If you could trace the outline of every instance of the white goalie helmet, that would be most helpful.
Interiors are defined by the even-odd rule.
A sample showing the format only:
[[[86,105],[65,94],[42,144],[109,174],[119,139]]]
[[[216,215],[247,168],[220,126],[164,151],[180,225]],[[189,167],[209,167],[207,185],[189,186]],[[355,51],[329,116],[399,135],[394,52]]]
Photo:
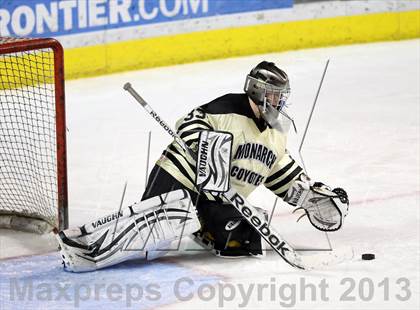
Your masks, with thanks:
[[[287,132],[291,124],[294,125],[293,121],[285,112],[286,103],[290,93],[290,85],[288,76],[284,71],[280,69],[272,62],[263,61],[253,68],[246,78],[244,89],[245,92],[258,107],[264,119],[273,127],[283,132]]]

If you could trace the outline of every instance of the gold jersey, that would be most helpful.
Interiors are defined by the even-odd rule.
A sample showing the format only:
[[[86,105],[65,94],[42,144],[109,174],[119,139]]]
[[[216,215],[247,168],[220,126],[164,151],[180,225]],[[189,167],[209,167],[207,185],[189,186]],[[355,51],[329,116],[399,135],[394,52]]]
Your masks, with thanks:
[[[195,109],[177,121],[176,126],[177,132],[192,150],[197,150],[199,132],[203,130],[213,130],[231,132],[233,137],[230,177],[230,183],[238,192],[246,197],[259,185],[264,185],[279,197],[283,198],[293,181],[302,173],[302,169],[289,155],[286,151],[286,135],[268,126],[263,119],[256,118],[246,94],[227,94]],[[178,143],[172,142],[163,153],[157,164],[190,190],[196,191],[194,186],[196,174],[195,163],[190,160]],[[207,193],[207,198],[211,200],[216,199],[211,195]]]

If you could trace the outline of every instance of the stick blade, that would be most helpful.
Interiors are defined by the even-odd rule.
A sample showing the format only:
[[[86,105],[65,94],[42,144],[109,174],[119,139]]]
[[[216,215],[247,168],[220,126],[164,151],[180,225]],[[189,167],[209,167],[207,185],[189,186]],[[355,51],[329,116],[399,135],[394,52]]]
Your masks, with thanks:
[[[301,258],[302,264],[306,270],[320,270],[330,268],[330,267],[347,261],[351,261],[354,257],[354,249],[350,246],[343,246],[329,251],[319,252],[315,254],[306,255],[302,255]]]

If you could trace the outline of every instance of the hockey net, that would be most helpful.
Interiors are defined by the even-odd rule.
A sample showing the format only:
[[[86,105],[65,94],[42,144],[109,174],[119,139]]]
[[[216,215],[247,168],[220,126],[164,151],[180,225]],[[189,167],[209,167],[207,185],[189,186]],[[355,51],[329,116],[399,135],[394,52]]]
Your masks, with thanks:
[[[68,226],[67,205],[67,182],[64,96],[63,49],[55,39],[29,39],[0,37],[0,227],[42,233],[57,229],[64,229]]]

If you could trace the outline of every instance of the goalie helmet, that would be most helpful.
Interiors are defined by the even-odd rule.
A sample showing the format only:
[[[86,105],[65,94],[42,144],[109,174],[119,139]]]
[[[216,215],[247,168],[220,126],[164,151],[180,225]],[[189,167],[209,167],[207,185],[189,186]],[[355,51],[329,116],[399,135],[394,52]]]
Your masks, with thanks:
[[[291,125],[296,129],[293,119],[284,111],[286,104],[286,102],[290,94],[290,88],[289,79],[286,73],[271,62],[263,61],[253,68],[246,78],[244,89],[245,92],[257,106],[264,120],[272,127],[284,133],[288,132]]]
[[[271,62],[263,61],[253,68],[246,78],[244,89],[245,92],[257,105],[261,106],[263,111],[266,111],[268,104],[276,110],[280,111],[283,109],[290,94],[290,90],[289,79],[286,73]]]

